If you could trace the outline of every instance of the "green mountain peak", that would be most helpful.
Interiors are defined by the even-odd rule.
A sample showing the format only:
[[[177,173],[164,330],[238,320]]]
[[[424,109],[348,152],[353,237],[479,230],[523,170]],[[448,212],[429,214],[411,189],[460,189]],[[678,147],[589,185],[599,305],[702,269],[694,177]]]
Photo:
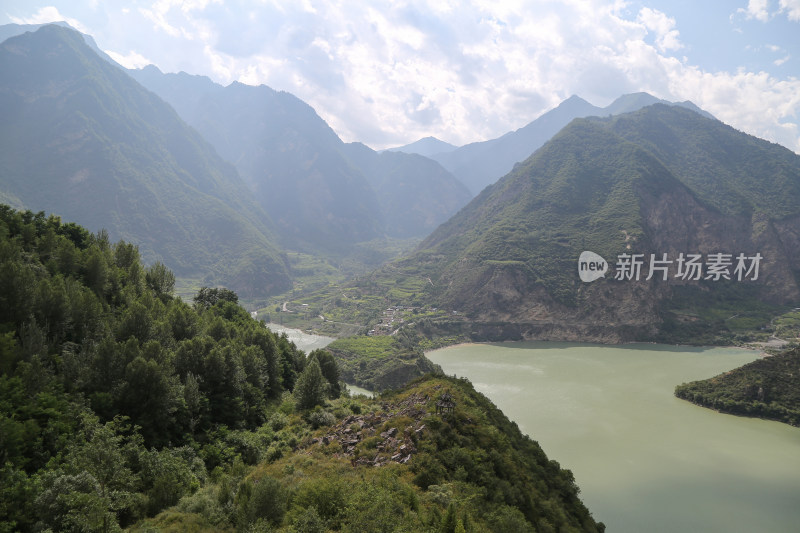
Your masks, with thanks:
[[[728,331],[728,323],[706,321],[719,314],[742,315],[759,310],[761,319],[800,298],[798,285],[800,217],[800,158],[789,151],[733,130],[720,122],[679,107],[656,104],[619,117],[575,119],[533,155],[492,186],[487,187],[462,210],[423,241],[414,253],[373,275],[370,283],[389,287],[392,276],[417,277],[425,296],[416,300],[458,311],[460,319],[450,318],[451,328],[477,332],[480,338],[624,341],[629,340],[673,340],[678,322],[688,322],[681,335],[699,335],[703,324],[711,338],[719,331]],[[677,276],[688,254],[698,254],[707,270],[716,254],[727,254],[727,279],[695,279]],[[591,283],[580,281],[578,260],[584,250],[596,253],[606,261],[606,276]],[[760,275],[749,281],[739,280],[734,270],[740,253],[742,263],[760,255]],[[634,254],[642,261],[639,277],[617,279],[621,257]],[[667,265],[667,280],[661,270],[648,271],[649,266]]]

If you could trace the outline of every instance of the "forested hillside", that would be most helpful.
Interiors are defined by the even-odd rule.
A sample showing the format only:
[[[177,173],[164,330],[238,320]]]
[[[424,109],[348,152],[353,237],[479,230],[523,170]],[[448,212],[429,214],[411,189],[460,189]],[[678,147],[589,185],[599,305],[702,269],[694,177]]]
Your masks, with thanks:
[[[225,289],[203,289],[192,306],[171,296],[175,276],[160,263],[144,268],[135,245],[124,242],[111,243],[105,233],[92,234],[74,223],[62,223],[58,217],[17,211],[0,205],[0,473],[0,531],[11,531],[50,527],[59,530],[113,530],[115,524],[126,525],[147,514],[154,514],[207,481],[208,473],[254,445],[259,435],[251,432],[267,422],[269,402],[294,389],[307,365],[306,356],[283,337],[275,336],[237,305],[237,295]],[[313,355],[326,368],[333,361],[326,352]],[[328,373],[337,391],[338,376]]]
[[[420,347],[421,338],[406,330],[400,330],[396,334],[390,335],[356,336],[337,339],[325,348],[337,359],[342,378],[347,382],[374,391],[379,391],[399,388],[414,379],[428,373],[441,373],[441,369],[427,358]]]
[[[741,367],[709,379],[685,383],[675,388],[675,396],[726,413],[776,420],[800,427],[800,349],[794,348],[779,354],[761,358]]]
[[[289,438],[295,453],[274,454],[250,471],[231,469],[217,483],[197,491],[166,512],[137,524],[133,531],[239,530],[323,533],[327,531],[359,532],[472,533],[603,532],[604,524],[596,522],[580,500],[572,473],[547,458],[537,443],[527,437],[467,381],[429,375],[400,390],[387,392],[376,401],[363,398],[333,400],[326,408],[287,417],[278,435]],[[437,413],[436,404],[449,395],[454,410],[450,414]]]
[[[434,376],[376,400],[341,398],[337,364],[329,352],[317,349],[307,356],[284,337],[273,334],[238,305],[236,293],[223,288],[202,288],[190,305],[172,296],[174,275],[160,263],[143,267],[136,247],[42,213],[21,212],[0,205],[0,531],[117,531],[127,526],[137,531],[387,531],[403,528],[407,531],[602,531],[578,497],[575,480],[467,382]],[[446,391],[451,394],[452,413],[439,413],[437,406]]]

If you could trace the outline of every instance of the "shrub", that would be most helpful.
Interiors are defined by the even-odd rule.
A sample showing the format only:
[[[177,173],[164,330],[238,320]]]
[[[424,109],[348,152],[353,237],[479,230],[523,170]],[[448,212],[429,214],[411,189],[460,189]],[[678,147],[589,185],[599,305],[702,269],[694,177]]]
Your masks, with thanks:
[[[288,419],[285,413],[279,411],[274,413],[269,419],[268,423],[274,431],[278,431],[284,428],[288,423]]]
[[[305,482],[298,490],[293,499],[293,504],[301,508],[314,509],[314,513],[326,521],[329,527],[337,529],[339,525],[338,520],[346,505],[346,499],[347,489],[341,481],[324,477]]]
[[[297,400],[298,406],[302,409],[311,409],[316,406],[322,404],[326,395],[326,382],[319,365],[313,358],[300,375],[295,385],[294,394]]]
[[[239,522],[241,527],[246,527],[262,519],[272,525],[280,525],[286,512],[287,494],[285,490],[276,479],[267,476],[259,480],[243,482],[237,495],[237,502]]]
[[[440,462],[426,453],[423,453],[416,456],[412,465],[412,470],[415,474],[413,481],[416,485],[423,489],[427,489],[431,485],[437,484],[442,480],[446,479],[447,473],[445,469]]]
[[[325,533],[326,529],[325,522],[321,519],[314,506],[311,506],[304,511],[295,521],[291,531],[298,533]]]
[[[505,533],[511,531],[523,533],[529,532],[533,533],[534,529],[521,512],[516,508],[505,505],[502,505],[490,514],[487,518],[487,522],[491,531],[498,533]],[[544,519],[540,525],[540,530],[547,531],[547,521]]]
[[[282,395],[282,402],[278,408],[279,412],[285,415],[289,415],[295,412],[296,407],[296,403],[295,399],[292,394],[287,391]]]
[[[314,430],[323,426],[329,426],[335,423],[336,419],[333,414],[330,413],[321,409],[316,409],[309,414],[308,420]]]

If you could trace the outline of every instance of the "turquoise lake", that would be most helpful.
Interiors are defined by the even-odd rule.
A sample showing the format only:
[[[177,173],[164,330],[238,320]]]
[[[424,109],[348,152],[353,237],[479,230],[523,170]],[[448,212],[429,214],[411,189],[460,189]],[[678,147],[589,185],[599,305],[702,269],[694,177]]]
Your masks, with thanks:
[[[761,357],[757,352],[731,348],[689,348],[645,344],[611,346],[568,343],[524,342],[516,343],[459,345],[430,352],[427,356],[449,374],[467,378],[527,434],[540,443],[547,455],[574,473],[582,498],[597,519],[605,523],[609,532],[777,532],[800,531],[800,429],[776,422],[725,415],[675,398],[672,390],[681,383],[713,376]]]

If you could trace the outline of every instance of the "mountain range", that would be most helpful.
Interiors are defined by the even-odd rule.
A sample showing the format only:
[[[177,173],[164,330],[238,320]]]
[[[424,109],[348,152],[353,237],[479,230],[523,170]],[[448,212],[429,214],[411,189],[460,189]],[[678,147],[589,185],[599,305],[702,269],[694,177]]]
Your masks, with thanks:
[[[0,200],[18,207],[46,210],[137,244],[146,262],[163,261],[179,275],[233,287],[245,300],[279,293],[291,287],[293,275],[283,249],[344,258],[360,242],[388,238],[425,238],[414,252],[361,279],[385,288],[402,279],[418,279],[413,298],[459,312],[467,329],[482,323],[491,338],[544,338],[609,340],[660,339],[668,331],[697,331],[711,323],[734,324],[742,314],[728,311],[748,306],[769,313],[800,298],[800,167],[797,154],[729,128],[690,103],[672,104],[643,93],[624,96],[602,109],[574,96],[521,129],[494,140],[457,148],[429,137],[402,150],[439,151],[431,157],[394,150],[377,152],[360,143],[344,143],[313,109],[289,93],[235,83],[224,87],[203,76],[163,73],[154,67],[129,71],[98,55],[84,36],[64,27],[47,26],[5,40],[0,47],[0,106],[7,120],[0,133]],[[613,280],[615,259],[626,253],[670,257],[673,271],[682,254],[762,257],[760,276],[749,282],[674,279],[664,280]],[[576,264],[582,251],[592,251],[606,262],[606,277],[586,284],[579,279]],[[450,168],[460,162],[481,172],[486,185],[473,200]],[[492,184],[489,167],[511,171]]]
[[[12,111],[2,133],[8,137],[1,163],[4,168],[0,200],[18,207],[53,211],[93,229],[107,228],[112,238],[122,238],[139,244],[145,262],[162,260],[180,276],[203,277],[207,282],[233,285],[245,298],[285,291],[291,276],[281,248],[342,257],[358,242],[391,238],[422,238],[469,201],[469,191],[436,162],[413,154],[380,154],[363,145],[344,143],[310,106],[288,93],[236,83],[223,87],[202,76],[163,74],[154,67],[130,71],[113,62],[90,38],[62,25],[8,25],[0,27],[0,35],[9,38],[4,47],[2,105]],[[81,135],[82,121],[103,126],[95,135],[93,148],[83,144],[68,149],[72,160],[65,165],[49,147]],[[217,223],[229,225],[236,238],[208,228]],[[59,64],[44,57],[47,48],[59,49]],[[20,149],[21,143],[44,150],[35,156]],[[117,205],[123,182],[128,208]],[[71,178],[50,184],[51,177],[69,172]],[[67,122],[62,113],[81,118],[75,123]],[[33,96],[49,90],[51,101]],[[112,154],[100,162],[97,151]],[[70,83],[69,91],[51,91]],[[241,263],[241,268],[227,268],[230,263]],[[19,135],[27,126],[29,135]],[[48,139],[37,145],[35,138]]]
[[[435,138],[436,137],[428,136],[412,143],[399,147],[386,149],[387,151],[398,152],[413,153],[429,157],[453,151],[459,148],[458,147]]]
[[[276,91],[263,85],[255,87],[235,82],[225,88],[205,78],[186,74],[163,74],[155,66],[129,72],[138,81],[173,105],[181,116],[211,142],[222,157],[233,163],[254,192],[255,198],[277,223],[282,243],[287,248],[342,256],[355,243],[381,238],[423,238],[470,200],[470,193],[456,178],[432,160],[404,153],[380,154],[362,144],[345,144],[319,115],[307,104],[289,93]]]
[[[800,156],[785,148],[737,131],[688,103],[672,104],[643,93],[627,95],[602,110],[575,96],[525,127],[498,139],[457,148],[429,137],[400,149],[378,152],[361,143],[344,143],[311,106],[288,93],[236,83],[223,87],[202,76],[161,73],[155,66],[131,72],[112,62],[88,37],[60,25],[0,27],[0,202],[41,213],[0,207],[0,371],[8,413],[1,414],[4,455],[0,530],[156,528],[253,529],[484,531],[605,531],[580,500],[576,482],[466,380],[429,375],[375,400],[332,394],[341,377],[366,375],[365,385],[394,386],[420,372],[430,372],[421,349],[463,340],[653,341],[730,344],[738,327],[756,328],[800,301]],[[411,252],[343,284],[330,283],[314,295],[304,291],[290,260],[309,253],[315,268],[329,258],[348,258],[366,242],[397,238],[419,243]],[[353,336],[306,355],[285,335],[274,335],[237,304],[239,296],[295,320],[366,329],[379,336]],[[739,412],[782,411],[774,384],[756,388],[760,373],[775,374],[777,363],[753,370],[733,385]],[[199,290],[193,307],[173,295],[174,279],[159,261],[190,281],[234,290]],[[706,389],[687,393],[696,401],[715,403]]]
[[[291,276],[282,248],[342,257],[358,242],[391,238],[422,238],[469,201],[469,191],[436,162],[413,154],[380,154],[359,143],[345,145],[311,107],[288,93],[236,83],[223,87],[202,76],[163,74],[154,67],[129,71],[116,64],[87,36],[61,25],[8,25],[0,28],[0,35],[10,37],[3,44],[4,86],[0,87],[0,105],[9,110],[3,133],[1,200],[14,206],[54,212],[96,231],[104,227],[113,239],[122,238],[138,244],[145,262],[163,261],[180,276],[202,278],[207,283],[233,286],[244,298],[261,297],[288,289]],[[58,143],[69,145],[55,152]]]
[[[290,281],[286,260],[275,244],[274,226],[267,215],[246,193],[246,187],[234,167],[222,159],[198,133],[184,123],[170,106],[130,78],[124,71],[97,55],[77,32],[55,25],[51,25],[7,39],[0,46],[0,109],[5,122],[0,130],[0,198],[13,205],[56,213],[96,231],[105,228],[112,239],[124,239],[139,246],[143,258],[149,263],[160,260],[182,276],[206,277],[208,283],[221,283],[236,287],[243,297],[259,296],[288,289]]]
[[[483,337],[613,341],[677,339],[671,334],[709,332],[734,323],[762,306],[792,306],[800,297],[800,156],[780,146],[749,136],[713,119],[681,107],[655,104],[631,113],[602,118],[576,119],[505,177],[482,191],[470,204],[426,238],[413,253],[375,274],[371,282],[413,275],[425,280],[426,301],[460,312],[468,332],[487,327]],[[705,269],[700,280],[678,276],[680,255],[698,254],[706,270],[715,254],[728,254],[727,278],[714,279]],[[579,259],[583,251],[592,251],[606,261],[606,276],[588,284],[579,278]],[[643,254],[642,276],[616,279],[621,255]],[[761,255],[759,275],[739,280],[735,273],[738,253],[749,259]],[[668,269],[666,281],[658,269],[651,280],[646,280],[652,253]]]
[[[576,95],[572,96],[553,109],[543,114],[525,126],[495,139],[472,143],[456,148],[434,138],[425,139],[393,150],[422,154],[436,160],[466,185],[475,194],[512,170],[515,164],[525,160],[537,149],[575,118],[616,115],[634,111],[656,103],[685,107],[713,119],[713,117],[690,102],[674,103],[663,100],[646,93],[634,93],[621,96],[605,108],[595,106]],[[437,146],[445,149],[436,151]]]

